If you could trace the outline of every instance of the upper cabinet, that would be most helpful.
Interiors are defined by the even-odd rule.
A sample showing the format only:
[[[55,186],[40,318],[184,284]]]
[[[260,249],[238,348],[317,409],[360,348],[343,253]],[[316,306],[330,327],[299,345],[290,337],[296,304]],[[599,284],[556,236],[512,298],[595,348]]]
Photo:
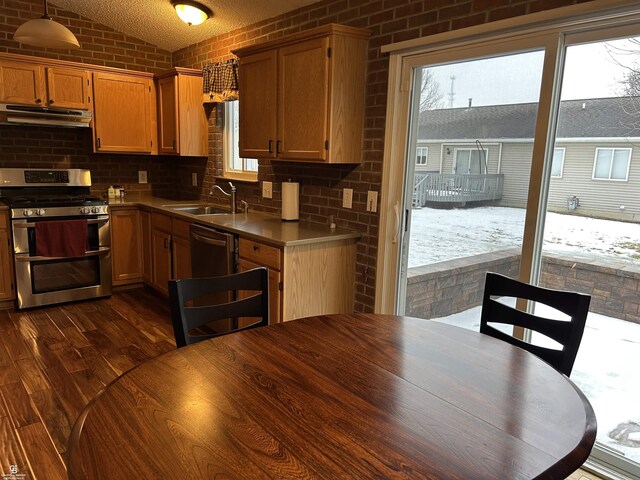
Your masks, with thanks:
[[[208,144],[207,140],[208,122],[204,107],[202,103],[202,72],[198,70],[182,68],[175,68],[170,71],[156,76],[157,80],[158,136],[158,151],[162,154],[177,154],[183,156],[206,156],[208,152]]]
[[[94,127],[95,151],[102,152],[153,153],[157,151],[156,132],[155,86],[151,75],[131,75],[100,72],[93,72],[94,107]]]
[[[362,136],[364,117],[364,94],[368,31],[339,25],[331,24],[265,43],[233,51],[239,57],[240,107],[240,156],[250,158],[269,158],[278,160],[335,163],[359,163],[361,159]]]
[[[0,60],[0,102],[30,105],[86,109],[90,108],[90,76],[88,70],[55,66],[49,66],[39,63]]]

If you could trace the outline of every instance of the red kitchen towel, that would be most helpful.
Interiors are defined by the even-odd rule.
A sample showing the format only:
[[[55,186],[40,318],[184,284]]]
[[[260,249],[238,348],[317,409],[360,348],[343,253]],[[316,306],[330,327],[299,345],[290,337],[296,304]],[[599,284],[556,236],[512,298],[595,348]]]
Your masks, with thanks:
[[[80,257],[85,255],[87,243],[87,222],[85,218],[78,220],[42,221],[35,223],[36,241],[36,255],[46,257]]]

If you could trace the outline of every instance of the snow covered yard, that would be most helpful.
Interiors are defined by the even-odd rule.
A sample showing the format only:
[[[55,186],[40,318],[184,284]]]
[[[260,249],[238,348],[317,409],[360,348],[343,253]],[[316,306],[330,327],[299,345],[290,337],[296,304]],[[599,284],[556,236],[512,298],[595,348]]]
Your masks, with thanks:
[[[640,325],[590,312],[578,356],[571,377],[587,396],[593,405],[598,421],[598,441],[623,453],[628,458],[640,463],[640,384],[637,380],[640,361]],[[497,207],[479,207],[463,209],[416,209],[412,211],[409,267],[413,267],[521,246],[524,226],[524,209]],[[553,213],[548,213],[546,222],[543,251],[547,253],[569,253],[574,257],[585,259],[606,259],[616,264],[640,262],[640,224],[628,223]],[[436,320],[479,331],[480,306],[466,311]]]

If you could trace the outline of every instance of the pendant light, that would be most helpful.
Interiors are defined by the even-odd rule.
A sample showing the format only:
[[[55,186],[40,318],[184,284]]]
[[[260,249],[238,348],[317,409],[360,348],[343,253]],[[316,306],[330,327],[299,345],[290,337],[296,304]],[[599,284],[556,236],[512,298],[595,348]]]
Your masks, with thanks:
[[[74,34],[67,28],[61,24],[52,20],[48,13],[47,4],[47,0],[44,0],[44,12],[41,18],[28,21],[20,26],[16,31],[13,37],[15,41],[28,45],[47,48],[66,49],[71,49],[80,48],[80,44]]]
[[[180,19],[189,26],[201,24],[213,15],[213,12],[207,7],[195,1],[185,0],[175,0],[171,2],[176,11],[177,14]]]

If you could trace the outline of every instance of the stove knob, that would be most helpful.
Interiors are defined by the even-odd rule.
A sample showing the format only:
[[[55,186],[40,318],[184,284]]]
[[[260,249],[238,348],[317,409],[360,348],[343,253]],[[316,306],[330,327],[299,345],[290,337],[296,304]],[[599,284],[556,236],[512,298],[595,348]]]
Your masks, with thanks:
[[[33,215],[33,211],[30,209],[27,209],[23,210],[23,215],[27,217],[31,216]]]
[[[94,213],[100,213],[100,207],[95,206],[91,208],[91,212]]]
[[[80,213],[83,214],[87,214],[91,213],[91,211],[89,207],[81,207],[80,209]]]
[[[37,209],[36,210],[36,215],[41,216],[45,215],[45,213],[46,213],[44,209],[40,208],[39,208]]]

